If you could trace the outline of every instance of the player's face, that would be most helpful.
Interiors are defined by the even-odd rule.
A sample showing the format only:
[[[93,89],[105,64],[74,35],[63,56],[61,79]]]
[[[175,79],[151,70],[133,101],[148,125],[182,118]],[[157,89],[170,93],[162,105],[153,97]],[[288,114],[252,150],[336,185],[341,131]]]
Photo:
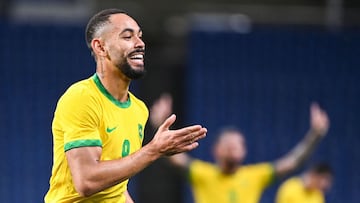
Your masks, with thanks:
[[[135,20],[128,16],[124,14],[115,14],[110,17],[111,27],[105,37],[106,39],[105,47],[108,51],[108,57],[113,64],[127,77],[130,79],[137,79],[145,74],[144,61],[145,49],[145,45],[142,39],[142,32]]]
[[[246,155],[246,149],[244,137],[239,133],[235,132],[228,132],[228,133],[221,135],[215,147],[215,157],[220,164],[224,165],[229,168],[236,167],[242,162]]]
[[[320,190],[324,192],[325,192],[330,189],[332,182],[332,176],[329,174],[319,174],[315,175],[315,187]]]

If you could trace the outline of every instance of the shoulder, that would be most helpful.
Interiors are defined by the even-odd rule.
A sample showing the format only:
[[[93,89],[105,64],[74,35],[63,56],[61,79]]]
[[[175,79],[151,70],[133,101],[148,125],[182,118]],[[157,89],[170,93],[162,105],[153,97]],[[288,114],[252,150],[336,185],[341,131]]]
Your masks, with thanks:
[[[239,168],[239,170],[246,171],[265,171],[274,172],[274,165],[272,163],[268,162],[264,162],[262,163],[261,163],[245,165]]]
[[[303,194],[301,184],[301,180],[299,177],[295,176],[293,177],[291,177],[286,180],[279,186],[276,196],[277,201],[275,201],[280,203],[284,202],[300,202],[303,200],[302,196]]]
[[[197,159],[193,159],[190,164],[189,167],[190,171],[194,171],[196,170],[204,172],[207,171],[214,171],[218,168],[215,165],[215,164],[208,162]]]
[[[213,177],[217,174],[219,173],[219,171],[216,165],[211,163],[196,159],[193,159],[190,164],[189,167],[189,180],[194,184],[196,183],[205,181],[212,178]]]
[[[294,176],[295,177],[291,177],[283,182],[281,185],[281,188],[286,189],[291,189],[289,188],[293,189],[302,187],[302,182],[300,177]]]
[[[276,178],[274,172],[274,168],[272,164],[267,162],[266,163],[262,163],[256,164],[246,165],[242,166],[238,169],[237,174],[242,177],[247,177],[245,178],[251,179],[256,182],[263,187],[265,187],[269,185],[274,182]]]
[[[138,98],[133,94],[130,92],[129,91],[130,102],[131,100],[131,105],[133,105],[137,108],[138,108],[143,111],[147,113],[148,113],[148,109],[146,105],[143,101]]]
[[[135,96],[132,92],[129,92],[129,95],[131,102],[135,104],[136,105],[143,106],[141,107],[146,107],[145,103],[140,99]]]
[[[100,104],[99,106],[100,102],[99,96],[97,91],[95,85],[91,79],[92,78],[87,78],[89,79],[82,80],[71,85],[60,98],[57,105],[57,111],[68,112],[75,112],[79,113],[79,111],[82,111],[87,109],[89,111],[100,112]]]
[[[93,96],[95,92],[94,89],[92,82],[90,78],[89,78],[77,82],[71,85],[65,92],[61,97],[60,100],[61,101],[65,99],[77,98],[82,97],[86,97]]]
[[[93,82],[91,78],[89,78],[77,82],[71,85],[66,91],[63,96],[81,96],[85,97],[92,96],[95,94],[95,90],[96,90]]]

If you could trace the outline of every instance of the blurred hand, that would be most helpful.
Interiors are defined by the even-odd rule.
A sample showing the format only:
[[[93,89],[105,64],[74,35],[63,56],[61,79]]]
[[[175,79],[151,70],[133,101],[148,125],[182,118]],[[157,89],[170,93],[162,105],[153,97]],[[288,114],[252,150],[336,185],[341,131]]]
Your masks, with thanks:
[[[324,136],[327,132],[329,128],[329,119],[327,113],[323,110],[321,109],[317,103],[312,103],[310,110],[310,114],[311,118],[310,117],[311,124],[311,128],[317,135]]]
[[[164,93],[166,94],[162,94],[159,99],[155,101],[150,110],[150,123],[156,128],[158,128],[172,112],[172,105],[173,101],[172,98],[170,94]]]
[[[183,152],[189,151],[195,148],[199,145],[197,141],[205,137],[208,130],[199,125],[190,126],[175,130],[169,130],[170,126],[175,122],[176,118],[174,114],[167,118],[164,122],[159,128],[154,137],[152,141],[149,143],[157,153],[160,153],[160,155],[171,155]]]

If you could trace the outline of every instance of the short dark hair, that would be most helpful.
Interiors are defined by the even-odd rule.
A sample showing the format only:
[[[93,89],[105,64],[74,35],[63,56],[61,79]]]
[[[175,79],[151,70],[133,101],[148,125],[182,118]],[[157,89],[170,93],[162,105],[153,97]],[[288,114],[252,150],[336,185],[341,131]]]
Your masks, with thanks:
[[[310,167],[309,171],[316,174],[331,174],[332,176],[333,172],[333,171],[331,167],[328,163],[324,162],[320,162],[315,164]]]
[[[109,9],[106,9],[99,12],[94,15],[89,21],[86,27],[85,34],[85,39],[88,47],[91,51],[92,52],[91,42],[93,39],[95,34],[100,28],[108,23],[109,23],[109,19],[111,15],[121,13],[128,15],[124,10],[113,8]]]

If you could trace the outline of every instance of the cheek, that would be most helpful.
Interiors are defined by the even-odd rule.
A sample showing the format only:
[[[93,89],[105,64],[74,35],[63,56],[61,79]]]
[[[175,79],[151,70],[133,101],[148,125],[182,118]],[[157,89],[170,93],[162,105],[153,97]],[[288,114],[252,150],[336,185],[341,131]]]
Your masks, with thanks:
[[[113,59],[117,58],[117,59],[121,58],[125,58],[127,55],[127,54],[124,50],[124,49],[118,46],[110,45],[108,48],[108,53],[109,57]]]
[[[329,180],[322,180],[321,182],[321,186],[323,190],[327,190],[330,189],[331,185],[331,181]]]
[[[245,157],[246,151],[244,149],[240,148],[238,149],[234,152],[234,157],[235,155],[236,159],[243,159]]]

